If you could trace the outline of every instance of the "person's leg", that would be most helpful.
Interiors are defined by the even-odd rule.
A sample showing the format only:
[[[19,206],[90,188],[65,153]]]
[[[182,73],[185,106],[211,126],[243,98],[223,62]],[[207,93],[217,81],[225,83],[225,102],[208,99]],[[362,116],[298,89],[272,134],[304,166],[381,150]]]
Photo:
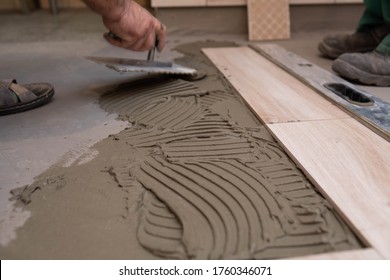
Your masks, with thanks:
[[[358,24],[357,31],[359,32],[363,32],[367,30],[369,30],[375,27],[380,26],[385,24],[385,21],[382,12],[382,2],[386,2],[387,1],[379,0],[364,0],[365,10]]]
[[[382,86],[390,86],[390,30],[387,33],[378,45],[373,51],[365,53],[347,53],[340,56],[332,65],[332,69],[344,78],[358,81],[364,84]],[[359,24],[359,30],[365,30],[374,27],[378,24],[385,27],[390,28],[390,0],[366,0],[367,9]]]
[[[382,0],[382,17],[386,26],[390,27],[390,1],[386,0]],[[390,31],[385,38],[384,38],[380,44],[376,49],[379,52],[388,56],[390,56]]]
[[[390,56],[390,34],[388,34],[382,41],[378,47],[375,49],[379,52],[388,56]]]
[[[389,1],[377,0],[364,0],[365,10],[359,22],[355,33],[351,34],[341,34],[326,36],[319,45],[318,48],[321,54],[326,57],[334,59],[341,55],[341,54],[355,52],[369,52],[375,49],[390,31],[390,26],[387,26],[382,11],[382,1],[389,3]]]

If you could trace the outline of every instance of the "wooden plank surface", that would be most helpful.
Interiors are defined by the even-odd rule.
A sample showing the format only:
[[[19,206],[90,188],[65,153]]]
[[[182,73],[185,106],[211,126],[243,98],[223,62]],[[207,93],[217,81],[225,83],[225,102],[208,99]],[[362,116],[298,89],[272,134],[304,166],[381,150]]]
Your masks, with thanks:
[[[390,260],[390,227],[388,226],[383,226],[385,227],[380,227],[369,229],[363,231],[363,235],[369,239],[372,244],[373,247],[378,249],[383,258]]]
[[[283,71],[274,64],[247,47],[233,48],[207,49],[203,50],[207,55],[240,93],[252,109],[256,107],[256,112],[265,123],[273,123],[297,121],[329,119],[350,118],[347,114],[341,111],[328,101],[324,99],[295,78]],[[315,105],[316,110],[312,110]]]
[[[390,141],[390,104],[371,94],[362,90],[355,85],[316,65],[294,54],[275,44],[251,44],[251,48],[258,52],[263,56],[285,70],[291,75],[295,77],[337,106],[346,112],[357,120],[385,138],[388,141]],[[328,84],[335,84],[344,88],[336,92],[332,91],[326,85]]]
[[[286,39],[290,38],[290,21],[289,4],[288,0],[247,0],[248,25],[249,39],[251,41],[263,40]]]
[[[304,168],[305,172],[331,201],[335,204],[354,225],[360,231],[386,226],[390,226],[390,151],[390,143],[374,133],[353,119],[337,120],[312,121],[278,124],[268,124],[269,128],[295,160]]]
[[[305,89],[303,84],[278,67],[274,68],[268,61],[244,47],[237,48],[205,49],[206,54],[242,96],[257,115],[268,127],[273,134],[304,172],[363,240],[384,258],[389,258],[390,241],[390,143],[351,117],[345,117],[344,112],[330,104],[311,89]],[[314,100],[312,96],[319,97]]]

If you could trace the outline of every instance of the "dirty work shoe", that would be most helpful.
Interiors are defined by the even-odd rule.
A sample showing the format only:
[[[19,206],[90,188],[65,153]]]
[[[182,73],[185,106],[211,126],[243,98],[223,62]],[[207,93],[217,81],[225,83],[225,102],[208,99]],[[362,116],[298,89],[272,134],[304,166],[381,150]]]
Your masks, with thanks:
[[[347,53],[354,53],[358,52],[360,53],[372,51],[377,47],[386,35],[390,33],[390,26],[380,26],[364,32],[357,32],[353,34],[346,34],[330,35],[325,37],[318,45],[318,49],[323,56],[334,59],[342,54]]]
[[[369,85],[384,86],[390,86],[390,56],[382,54],[377,51],[374,51],[366,53],[350,53],[344,54],[334,61],[332,65],[332,69],[342,77],[354,81],[358,81],[363,84]]]

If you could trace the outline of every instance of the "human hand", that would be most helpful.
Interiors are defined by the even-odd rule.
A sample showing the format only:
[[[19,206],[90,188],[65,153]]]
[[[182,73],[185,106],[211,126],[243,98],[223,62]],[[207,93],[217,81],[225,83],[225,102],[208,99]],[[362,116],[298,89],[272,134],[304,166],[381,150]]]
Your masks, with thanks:
[[[118,18],[115,19],[103,16],[103,22],[108,29],[118,37],[109,36],[109,32],[104,34],[105,39],[113,45],[135,51],[144,51],[152,49],[155,45],[156,35],[158,39],[158,44],[157,48],[160,52],[164,48],[166,41],[166,27],[158,20],[149,13],[149,12],[134,1],[130,1]]]

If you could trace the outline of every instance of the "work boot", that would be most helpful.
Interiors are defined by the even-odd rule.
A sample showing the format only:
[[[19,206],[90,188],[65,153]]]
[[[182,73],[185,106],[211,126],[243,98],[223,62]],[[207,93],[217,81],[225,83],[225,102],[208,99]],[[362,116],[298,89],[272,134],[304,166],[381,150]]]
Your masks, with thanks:
[[[366,53],[350,53],[344,54],[334,61],[332,65],[332,69],[336,72],[342,77],[354,81],[358,81],[363,84],[367,85],[386,86],[390,86],[390,55],[385,55],[377,51],[373,51]]]
[[[318,48],[321,54],[326,57],[334,59],[342,54],[347,53],[361,53],[373,51],[380,43],[386,35],[390,33],[390,26],[381,26],[362,32],[357,32],[353,34],[345,34],[331,35],[324,37],[323,41],[319,43]]]

